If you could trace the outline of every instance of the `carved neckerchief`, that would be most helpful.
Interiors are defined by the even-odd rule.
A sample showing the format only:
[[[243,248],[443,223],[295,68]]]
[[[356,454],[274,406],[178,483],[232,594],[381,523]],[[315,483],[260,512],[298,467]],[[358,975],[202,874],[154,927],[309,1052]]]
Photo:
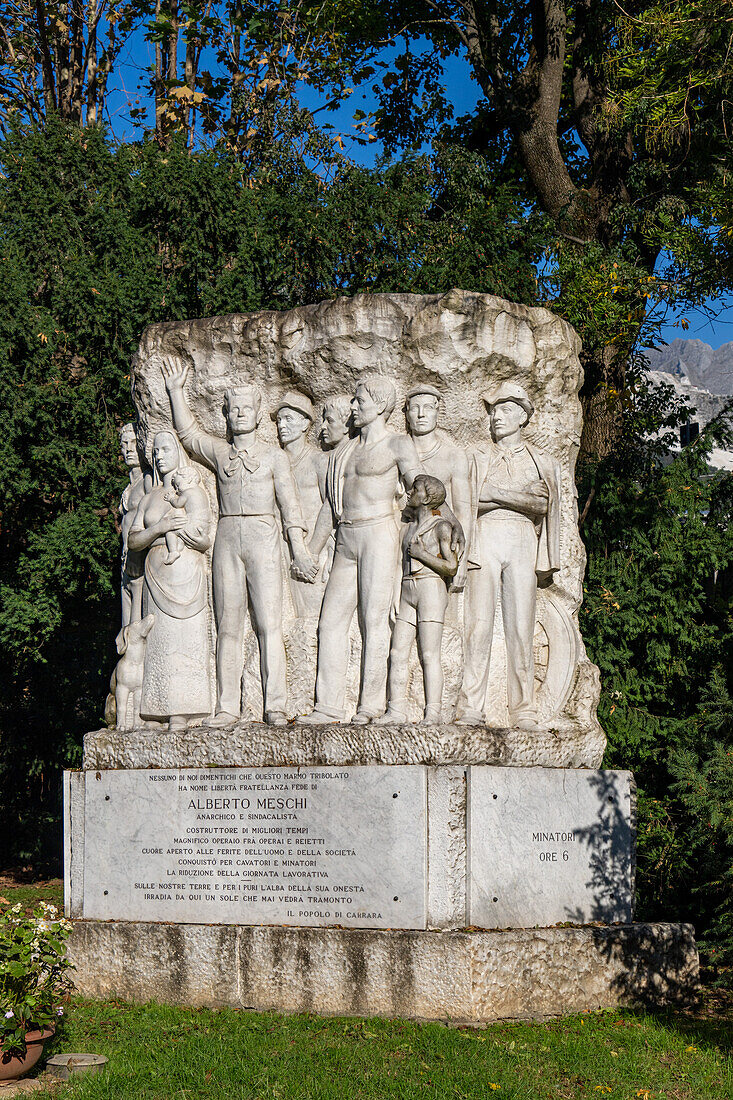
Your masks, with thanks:
[[[224,466],[224,472],[229,476],[234,476],[240,470],[240,463],[248,473],[252,473],[259,469],[260,463],[256,457],[250,454],[248,448],[238,449],[232,444],[230,449],[228,462]]]

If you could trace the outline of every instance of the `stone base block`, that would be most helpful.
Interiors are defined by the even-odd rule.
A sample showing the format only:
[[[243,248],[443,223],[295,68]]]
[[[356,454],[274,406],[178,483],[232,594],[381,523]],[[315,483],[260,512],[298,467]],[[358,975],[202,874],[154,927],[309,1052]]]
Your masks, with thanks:
[[[474,930],[443,932],[249,926],[76,921],[69,945],[78,993],[95,998],[116,996],[134,1002],[155,1000],[173,1004],[342,1015],[402,1017],[481,1024],[498,1019],[537,1018],[623,1005],[659,1006],[693,1002],[698,990],[698,958],[691,925],[635,924],[606,927],[560,927],[492,932]]]
[[[192,728],[171,733],[165,730],[144,728],[128,731],[106,728],[86,734],[84,741],[84,770],[219,767],[319,766],[398,765],[480,765],[564,768],[599,768],[605,747],[606,739],[599,725],[534,730],[504,729],[454,724],[437,725],[367,726],[344,724],[314,726],[294,724],[284,728],[273,728],[262,723],[244,721],[225,729]]]

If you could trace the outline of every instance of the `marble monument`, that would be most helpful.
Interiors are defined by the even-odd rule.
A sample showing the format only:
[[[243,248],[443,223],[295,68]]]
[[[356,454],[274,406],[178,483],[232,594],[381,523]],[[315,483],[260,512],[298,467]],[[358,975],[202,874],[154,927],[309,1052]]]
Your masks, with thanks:
[[[578,532],[574,469],[581,428],[579,338],[551,313],[474,293],[454,290],[445,295],[359,295],[295,309],[154,325],[144,332],[132,370],[137,423],[124,427],[120,441],[130,480],[121,504],[123,616],[107,728],[86,735],[82,771],[65,773],[66,911],[76,922],[72,945],[81,992],[243,1007],[392,1014],[473,1020],[688,998],[695,990],[697,959],[691,928],[633,924],[635,788],[629,773],[598,770],[606,741],[596,716],[600,676],[586,653],[578,624],[585,556]]]

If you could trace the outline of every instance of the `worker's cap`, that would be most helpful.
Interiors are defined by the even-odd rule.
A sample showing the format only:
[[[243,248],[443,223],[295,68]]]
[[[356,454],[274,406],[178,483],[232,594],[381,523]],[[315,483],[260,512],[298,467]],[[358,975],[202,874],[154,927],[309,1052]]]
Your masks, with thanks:
[[[532,416],[534,409],[532,402],[524,388],[516,383],[508,382],[503,382],[493,390],[483,395],[482,399],[490,411],[496,404],[512,401],[520,405],[526,412],[528,419]]]
[[[425,394],[433,396],[439,400],[442,398],[442,392],[435,387],[427,383],[423,383],[414,386],[406,393],[405,398],[406,404],[412,397]]]
[[[272,420],[276,419],[278,412],[286,408],[292,409],[302,414],[312,422],[315,417],[315,410],[312,401],[304,394],[294,391],[287,391],[281,399],[272,415]]]

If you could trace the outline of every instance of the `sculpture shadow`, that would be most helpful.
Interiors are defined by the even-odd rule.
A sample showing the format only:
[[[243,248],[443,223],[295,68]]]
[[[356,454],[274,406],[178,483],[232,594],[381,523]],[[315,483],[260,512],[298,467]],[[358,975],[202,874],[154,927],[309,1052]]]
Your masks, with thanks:
[[[576,831],[576,837],[589,848],[590,877],[587,883],[593,898],[589,912],[568,911],[568,920],[578,924],[593,924],[592,934],[597,951],[614,973],[612,987],[620,1003],[654,1011],[666,1006],[692,1006],[699,998],[698,965],[691,925],[632,923],[636,861],[636,786],[631,776],[631,807],[625,808],[621,776],[609,771],[597,771],[589,779],[598,797],[600,809],[596,823]]]

